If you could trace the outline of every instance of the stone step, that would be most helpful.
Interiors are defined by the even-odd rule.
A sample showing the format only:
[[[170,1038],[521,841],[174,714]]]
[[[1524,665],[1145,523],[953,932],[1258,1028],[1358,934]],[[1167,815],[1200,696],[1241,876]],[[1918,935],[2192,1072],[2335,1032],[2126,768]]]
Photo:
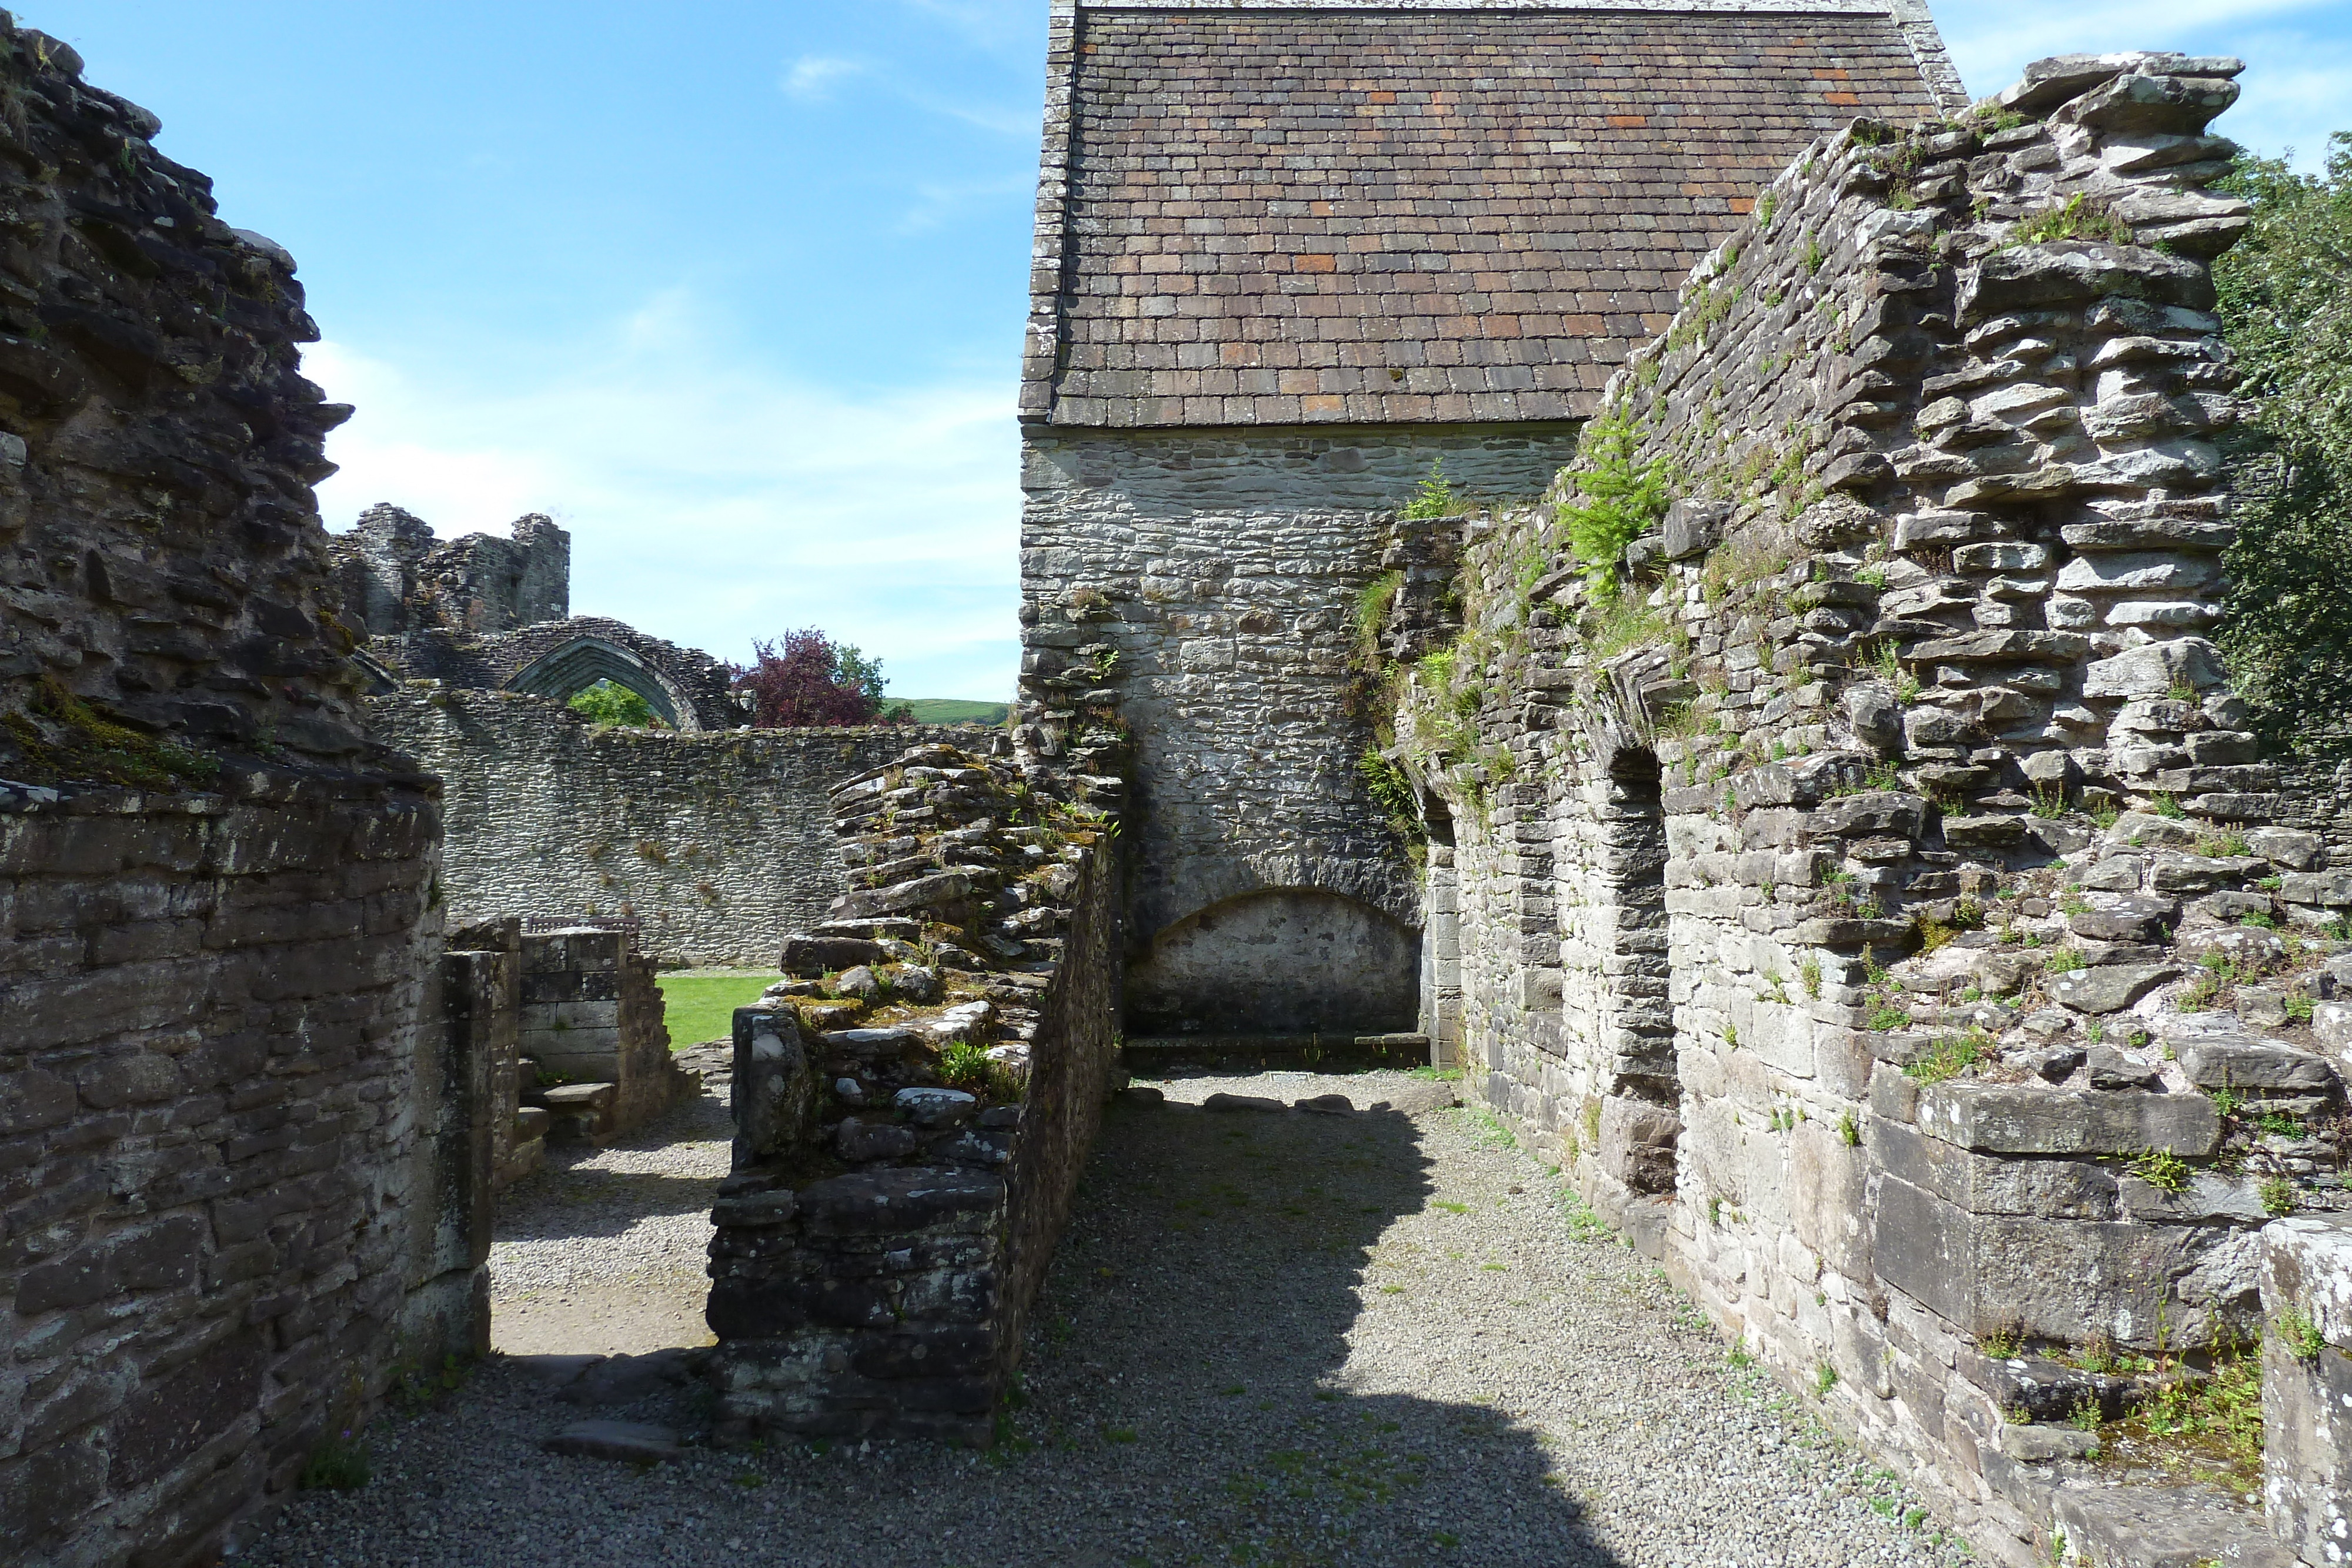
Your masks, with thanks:
[[[612,1135],[617,1087],[608,1083],[582,1083],[553,1086],[544,1091],[542,1098],[551,1121],[545,1137],[549,1144],[602,1144]]]

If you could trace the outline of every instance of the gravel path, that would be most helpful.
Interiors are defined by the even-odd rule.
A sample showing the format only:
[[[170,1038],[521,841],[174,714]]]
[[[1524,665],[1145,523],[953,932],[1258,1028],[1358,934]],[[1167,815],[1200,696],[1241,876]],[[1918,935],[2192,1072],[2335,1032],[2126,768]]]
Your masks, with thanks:
[[[984,1455],[926,1445],[778,1446],[645,1469],[541,1454],[538,1440],[583,1415],[696,1424],[694,1390],[595,1411],[561,1403],[519,1363],[492,1363],[437,1412],[387,1418],[369,1434],[376,1479],[357,1493],[304,1493],[245,1560],[301,1565],[677,1563],[846,1568],[888,1565],[1433,1564],[1658,1568],[1948,1563],[1961,1552],[1906,1518],[1911,1501],[1726,1354],[1654,1267],[1578,1214],[1547,1174],[1442,1086],[1388,1072],[1171,1082],[1168,1105],[1115,1107],[1037,1312],[1011,1440]],[[1345,1117],[1203,1113],[1198,1103],[1216,1090],[1293,1099],[1335,1091],[1370,1109]]]
[[[506,1354],[635,1354],[668,1346],[714,1343],[702,1321],[710,1212],[718,1183],[728,1173],[731,1124],[724,1099],[704,1093],[609,1147],[551,1149],[547,1166],[500,1197],[490,1257],[494,1349]]]

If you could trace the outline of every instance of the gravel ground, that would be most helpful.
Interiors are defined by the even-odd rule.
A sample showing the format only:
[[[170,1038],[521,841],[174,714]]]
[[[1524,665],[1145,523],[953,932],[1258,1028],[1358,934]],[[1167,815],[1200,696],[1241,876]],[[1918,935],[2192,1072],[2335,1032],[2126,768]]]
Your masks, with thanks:
[[[1927,1522],[1906,1525],[1911,1501],[1756,1376],[1729,1367],[1722,1346],[1650,1264],[1579,1214],[1548,1175],[1440,1085],[1388,1072],[1174,1081],[1166,1105],[1114,1108],[1036,1313],[1010,1438],[985,1455],[923,1444],[781,1445],[646,1469],[541,1454],[539,1439],[583,1415],[663,1421],[691,1430],[703,1416],[692,1389],[593,1411],[562,1403],[519,1361],[493,1361],[435,1412],[387,1418],[369,1433],[375,1479],[355,1493],[304,1493],[246,1560],[288,1565],[685,1563],[819,1566],[1176,1563],[1732,1566],[1938,1563],[1962,1555]],[[586,1270],[623,1270],[625,1237],[670,1238],[677,1215],[625,1227],[621,1210],[585,1204],[603,1228],[583,1242],[513,1241],[516,1274],[551,1291]],[[1203,1113],[1198,1103],[1216,1090],[1292,1099],[1338,1091],[1367,1109],[1347,1117]]]
[[[728,1172],[731,1124],[724,1099],[704,1093],[607,1148],[553,1148],[545,1169],[516,1184],[500,1199],[490,1258],[494,1347],[502,1354],[635,1354],[667,1346],[713,1343],[702,1322],[710,1210],[718,1183]]]

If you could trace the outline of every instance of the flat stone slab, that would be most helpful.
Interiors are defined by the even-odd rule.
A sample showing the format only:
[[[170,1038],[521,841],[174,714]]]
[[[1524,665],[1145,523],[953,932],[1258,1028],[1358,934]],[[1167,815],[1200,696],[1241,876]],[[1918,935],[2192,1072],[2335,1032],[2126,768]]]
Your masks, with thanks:
[[[1225,1113],[1278,1113],[1289,1109],[1286,1103],[1277,1098],[1234,1094],[1221,1092],[1211,1094],[1202,1103],[1203,1111]]]
[[[2157,985],[2179,977],[2182,971],[2170,963],[2138,965],[2111,965],[2089,968],[2053,978],[2047,985],[2053,998],[2078,1012],[2107,1014],[2125,1009]]]
[[[507,1355],[505,1364],[525,1377],[550,1386],[561,1387],[576,1382],[586,1371],[609,1358],[600,1354],[553,1354]]]
[[[575,1404],[615,1406],[631,1404],[691,1382],[702,1354],[684,1348],[672,1348],[636,1355],[622,1355],[601,1359],[562,1391],[560,1397]]]
[[[1321,1114],[1339,1115],[1351,1114],[1356,1108],[1346,1095],[1336,1092],[1302,1099],[1296,1103],[1296,1108],[1300,1111]]]
[[[1946,1082],[1921,1091],[1916,1116],[1918,1127],[1935,1138],[1979,1153],[2003,1155],[2130,1155],[2162,1149],[2189,1159],[2210,1157],[2221,1140],[2221,1120],[2211,1102],[2203,1094],[2063,1090],[2027,1085]]]
[[[608,1083],[579,1083],[556,1086],[544,1090],[541,1096],[547,1110],[552,1113],[579,1111],[604,1112],[611,1109],[616,1094],[615,1086]]]
[[[2324,1058],[2284,1043],[2243,1036],[2202,1038],[2179,1049],[2179,1061],[2191,1082],[2205,1089],[2257,1089],[2305,1093],[2328,1093],[2336,1087],[2336,1073]]]
[[[682,1458],[679,1434],[673,1428],[653,1425],[591,1419],[570,1426],[542,1442],[544,1450],[560,1455],[644,1463],[657,1463]]]
[[[2270,1534],[2262,1514],[2210,1488],[2139,1485],[2060,1490],[2054,1498],[2054,1511],[2074,1553],[2090,1562],[2127,1565],[2131,1568],[2199,1568],[2210,1563],[2227,1563],[2233,1568],[2295,1568],[2297,1555]]]

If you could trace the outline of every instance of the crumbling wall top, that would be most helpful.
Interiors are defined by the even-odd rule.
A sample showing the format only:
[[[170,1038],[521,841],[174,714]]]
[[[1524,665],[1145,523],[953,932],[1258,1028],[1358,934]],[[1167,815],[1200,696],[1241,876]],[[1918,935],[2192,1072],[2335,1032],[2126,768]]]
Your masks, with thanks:
[[[362,749],[347,660],[353,640],[337,614],[311,485],[329,473],[322,436],[350,414],[299,374],[299,345],[319,337],[285,250],[219,218],[207,179],[156,152],[157,116],[79,79],[80,61],[68,47],[0,16],[0,199],[11,239],[0,255],[0,775],[38,781],[97,779],[152,786],[207,777],[209,754],[243,751],[271,759],[350,760]]]

